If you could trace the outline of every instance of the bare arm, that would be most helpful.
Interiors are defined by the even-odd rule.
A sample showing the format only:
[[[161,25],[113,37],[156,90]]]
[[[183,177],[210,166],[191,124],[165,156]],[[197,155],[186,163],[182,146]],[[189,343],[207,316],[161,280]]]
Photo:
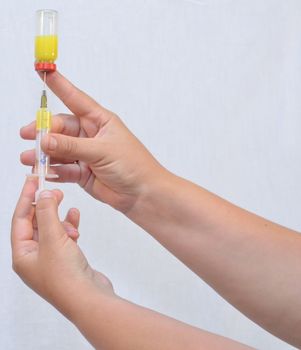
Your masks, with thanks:
[[[244,210],[228,202],[192,183],[166,172],[156,178],[136,204],[127,214],[131,219],[146,230],[233,305],[254,321],[275,335],[297,347],[301,347],[301,236],[296,232],[280,226]]]
[[[62,193],[58,191],[46,191],[41,193],[41,197],[38,201],[36,211],[32,205],[37,185],[36,180],[30,179],[26,182],[15,211],[12,223],[12,237],[13,265],[15,270],[24,281],[28,285],[73,322],[88,340],[96,349],[113,350],[184,350],[246,350],[251,348],[229,339],[203,331],[155,312],[123,300],[114,293],[111,283],[105,276],[91,268],[76,242],[78,235],[77,229],[79,220],[79,211],[70,210],[64,223],[60,223],[58,215],[58,203],[62,198]]]
[[[110,300],[106,300],[97,294],[90,294],[88,303],[84,305],[79,305],[73,318],[73,321],[78,328],[85,336],[97,349],[132,350],[156,350],[158,349],[167,350],[246,350],[252,348],[226,338],[198,329],[158,313],[118,298]]]

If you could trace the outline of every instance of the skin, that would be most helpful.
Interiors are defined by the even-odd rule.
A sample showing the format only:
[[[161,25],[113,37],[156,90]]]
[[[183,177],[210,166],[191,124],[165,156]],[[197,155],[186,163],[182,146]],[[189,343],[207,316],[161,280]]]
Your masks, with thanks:
[[[43,191],[38,199],[36,208],[32,205],[37,187],[36,179],[27,179],[16,208],[12,222],[12,233],[13,267],[26,284],[49,302],[74,323],[96,349],[132,350],[169,349],[177,350],[184,349],[192,350],[203,349],[233,349],[242,350],[250,348],[226,338],[214,335],[139,306],[122,299],[115,294],[111,283],[104,275],[91,268],[76,242],[77,235],[73,233],[71,238],[69,234],[71,226],[77,231],[79,220],[79,212],[73,210],[69,211],[64,222],[60,222],[58,215],[58,206],[63,194],[59,191]],[[70,227],[67,232],[66,226]]]
[[[102,275],[90,268],[84,256],[77,245],[79,220],[79,211],[74,208],[69,210],[64,221],[60,222],[57,211],[58,206],[64,196],[60,190],[44,191],[36,207],[32,205],[37,187],[37,178],[27,178],[15,210],[12,222],[12,234],[11,238],[13,258],[13,268],[27,285],[60,310],[66,314],[68,309],[68,295],[76,293],[76,286],[81,283],[90,283],[94,285],[105,285],[112,291],[111,283]],[[68,283],[71,279],[73,283]],[[62,295],[66,296],[63,300]]]
[[[255,322],[278,337],[297,347],[301,347],[301,301],[300,297],[301,285],[301,238],[298,233],[275,224],[235,206],[200,187],[171,173],[159,164],[115,114],[103,108],[92,99],[74,86],[57,72],[48,75],[48,85],[70,110],[74,115],[59,115],[53,118],[52,133],[43,139],[42,148],[58,166],[52,168],[59,176],[59,182],[76,182],[95,198],[110,205],[123,213],[147,231],[234,306]],[[35,122],[21,129],[21,136],[25,139],[35,139]],[[34,165],[34,150],[28,150],[21,155],[21,161],[26,165]],[[74,321],[88,339],[92,339],[80,321]],[[78,319],[75,314],[70,319]],[[177,326],[170,326],[175,330]],[[202,345],[201,340],[197,348]]]

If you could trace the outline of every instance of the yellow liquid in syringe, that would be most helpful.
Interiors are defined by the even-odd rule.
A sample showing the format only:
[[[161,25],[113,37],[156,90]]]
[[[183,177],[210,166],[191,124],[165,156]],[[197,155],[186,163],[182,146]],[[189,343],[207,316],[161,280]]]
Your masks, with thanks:
[[[41,108],[37,111],[36,120],[36,128],[37,132],[42,131],[40,130],[49,131],[51,128],[51,120],[52,116],[50,111],[46,108]]]
[[[56,35],[42,35],[40,36],[36,36],[35,41],[35,57],[37,62],[48,62],[52,63],[57,59],[58,51],[58,36]]]

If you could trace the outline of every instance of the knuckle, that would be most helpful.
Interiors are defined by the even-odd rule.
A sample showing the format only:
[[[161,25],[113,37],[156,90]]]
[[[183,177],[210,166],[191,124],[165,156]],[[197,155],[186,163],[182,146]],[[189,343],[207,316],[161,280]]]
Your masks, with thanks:
[[[76,142],[75,142],[69,138],[67,138],[64,140],[63,147],[63,152],[64,152],[66,156],[76,154],[77,149],[77,145]]]

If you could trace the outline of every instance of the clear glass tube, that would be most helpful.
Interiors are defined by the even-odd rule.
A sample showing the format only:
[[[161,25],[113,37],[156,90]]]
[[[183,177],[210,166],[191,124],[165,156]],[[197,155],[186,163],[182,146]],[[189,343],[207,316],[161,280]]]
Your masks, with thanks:
[[[51,71],[56,69],[54,62],[57,58],[58,54],[58,12],[54,10],[38,10],[36,13],[36,26],[35,49],[35,64],[36,70],[47,71]]]
[[[37,36],[48,35],[57,35],[58,16],[58,12],[54,10],[44,9],[42,10],[38,10],[36,13],[36,34]]]

